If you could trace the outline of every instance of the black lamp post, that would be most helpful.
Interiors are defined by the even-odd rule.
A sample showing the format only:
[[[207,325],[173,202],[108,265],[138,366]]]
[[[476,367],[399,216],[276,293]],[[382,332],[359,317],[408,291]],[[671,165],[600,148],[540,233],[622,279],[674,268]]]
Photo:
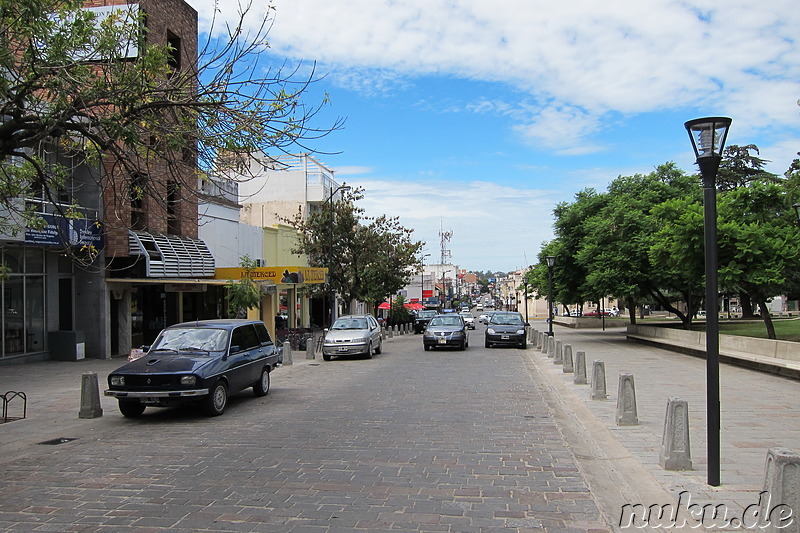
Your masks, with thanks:
[[[524,280],[523,284],[524,288],[525,310],[525,319],[526,323],[529,322],[528,313],[528,282]]]
[[[328,272],[329,280],[328,284],[330,311],[330,318],[329,329],[335,320],[335,293],[332,288],[330,280],[333,262],[333,248],[334,214],[333,210],[332,199],[337,192],[342,191],[348,191],[352,189],[352,187],[347,185],[342,185],[334,189],[333,189],[325,203],[329,204],[330,216],[328,251]]]
[[[704,209],[706,308],[707,308],[706,327],[707,389],[707,442],[708,464],[708,484],[712,486],[720,486],[720,430],[719,343],[718,268],[716,190],[716,178],[731,120],[725,117],[711,117],[692,120],[685,123],[685,128],[689,134],[703,181]]]
[[[424,274],[425,258],[430,256],[432,254],[424,254],[421,258],[422,269],[421,270],[421,289],[420,304],[425,305],[424,301]]]
[[[549,283],[548,294],[548,336],[553,336],[553,279],[552,268],[555,263],[555,256],[547,256],[546,261],[548,268],[548,279]]]

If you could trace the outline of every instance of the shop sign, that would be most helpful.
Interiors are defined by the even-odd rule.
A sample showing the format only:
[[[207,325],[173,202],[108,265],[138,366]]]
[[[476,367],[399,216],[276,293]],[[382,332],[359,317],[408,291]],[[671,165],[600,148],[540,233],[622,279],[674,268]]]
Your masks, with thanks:
[[[327,268],[289,266],[287,267],[258,267],[251,270],[249,276],[253,281],[260,282],[265,282],[275,284],[319,284],[326,283],[327,279]],[[238,280],[248,275],[247,271],[242,268],[216,268],[215,279]]]
[[[103,245],[102,225],[99,221],[84,219],[72,219],[49,214],[43,214],[39,216],[47,223],[43,228],[25,228],[25,243],[42,246],[64,246],[77,247],[90,246],[96,249],[102,249]]]

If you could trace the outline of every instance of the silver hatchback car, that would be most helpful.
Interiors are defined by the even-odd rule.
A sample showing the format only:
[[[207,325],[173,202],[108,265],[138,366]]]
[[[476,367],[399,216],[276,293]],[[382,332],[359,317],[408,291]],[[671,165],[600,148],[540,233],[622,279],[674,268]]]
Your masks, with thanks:
[[[380,354],[382,350],[382,341],[381,328],[376,319],[371,315],[349,315],[338,317],[325,337],[322,350],[324,361],[330,361],[332,356],[353,355],[364,355],[368,358],[372,358],[373,354]]]

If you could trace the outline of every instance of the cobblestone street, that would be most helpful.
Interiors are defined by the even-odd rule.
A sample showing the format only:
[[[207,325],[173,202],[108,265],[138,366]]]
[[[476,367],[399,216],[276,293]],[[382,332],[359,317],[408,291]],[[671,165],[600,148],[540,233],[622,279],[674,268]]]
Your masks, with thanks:
[[[0,463],[0,529],[6,532],[57,531],[226,531],[235,532],[392,531],[609,531],[551,413],[546,390],[538,386],[529,367],[529,353],[513,349],[483,349],[481,334],[474,333],[469,350],[423,352],[420,337],[408,335],[387,342],[384,353],[370,360],[301,361],[274,371],[270,395],[255,399],[250,391],[235,396],[223,417],[207,418],[190,409],[148,409],[140,419],[126,419],[104,398],[104,417],[72,424],[62,437],[76,439],[59,445],[31,445]],[[106,375],[99,375],[102,389]]]

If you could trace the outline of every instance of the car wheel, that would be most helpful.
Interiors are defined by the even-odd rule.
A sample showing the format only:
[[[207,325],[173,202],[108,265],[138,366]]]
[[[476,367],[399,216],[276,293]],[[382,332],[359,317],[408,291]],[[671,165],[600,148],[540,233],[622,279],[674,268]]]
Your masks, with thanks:
[[[433,346],[425,344],[427,345],[424,345],[424,349],[425,351],[429,351],[433,348],[431,347]]]
[[[373,347],[371,341],[368,345],[366,354],[366,358],[368,359],[372,359],[373,355]]]
[[[134,418],[138,417],[144,413],[146,406],[142,403],[138,401],[120,400],[118,403],[120,412],[126,417]]]
[[[459,350],[464,351],[466,348],[466,343],[465,341],[461,343],[459,347]]]
[[[491,343],[487,340],[485,340],[485,348],[491,348]]]
[[[323,353],[323,360],[326,361],[331,361],[331,355]]]
[[[375,354],[381,354],[382,352],[382,341],[380,340],[378,341],[378,345],[375,349]]]
[[[519,345],[520,349],[527,349],[527,343],[528,342],[524,341]]]
[[[253,390],[256,397],[262,397],[267,395],[269,391],[270,387],[270,374],[269,369],[265,366],[262,371],[259,381],[253,386]]]
[[[219,381],[214,384],[209,393],[203,400],[203,405],[205,413],[209,416],[218,416],[223,414],[228,402],[228,393],[227,386],[223,381]]]

